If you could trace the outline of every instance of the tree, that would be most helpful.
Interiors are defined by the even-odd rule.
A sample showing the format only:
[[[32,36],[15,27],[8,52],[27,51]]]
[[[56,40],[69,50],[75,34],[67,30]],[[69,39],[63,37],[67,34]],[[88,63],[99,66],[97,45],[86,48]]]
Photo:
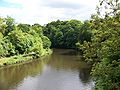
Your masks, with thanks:
[[[119,90],[120,88],[120,72],[119,74],[120,70],[120,43],[119,45],[120,41],[120,27],[119,22],[117,17],[119,17],[120,19],[120,13],[119,16],[109,17],[105,18],[104,21],[105,19],[103,26],[104,24],[107,30],[106,31],[102,31],[106,29],[104,28],[101,29],[101,33],[99,33],[99,38],[95,42],[99,41],[100,42],[99,46],[100,45],[99,49],[97,49],[97,57],[99,58],[100,62],[101,63],[97,63],[95,67],[93,69],[92,74],[96,82],[96,86],[95,88],[99,90]],[[97,33],[96,37],[98,35]]]
[[[84,56],[87,60],[93,63],[94,63],[94,65],[92,71],[92,75],[95,81],[95,90],[119,90],[120,88],[120,59],[119,61],[120,57],[120,24],[119,24],[120,19],[120,15],[119,6],[120,4],[118,0],[101,0],[98,10],[98,14],[92,16],[92,20],[91,21],[93,30],[92,31],[92,35],[91,42],[86,42],[83,44],[83,48]],[[104,9],[108,9],[104,13],[99,10],[102,9],[104,12]],[[109,12],[110,8],[112,10]],[[102,7],[106,6],[105,7],[105,8]]]
[[[28,51],[28,50],[30,46],[31,42],[30,39],[31,41],[29,34],[25,33],[24,33],[21,31],[17,29],[13,31],[8,34],[7,39],[11,40],[10,41],[15,47],[16,52],[18,52],[18,54],[23,54]]]
[[[30,31],[30,25],[28,24],[18,24],[18,26],[17,26],[22,32],[26,32],[26,33]]]
[[[96,9],[97,9],[97,13],[100,17],[111,16],[115,16],[118,12],[119,14],[120,8],[120,4],[119,0],[100,0],[99,4]]]
[[[43,33],[42,26],[36,23],[37,24],[32,25],[31,29],[32,27],[32,31],[33,30],[41,36],[43,35]]]
[[[43,44],[43,48],[45,49],[49,49],[51,45],[51,43],[48,37],[44,36],[41,37]]]
[[[78,41],[78,40],[80,29],[82,25],[81,21],[76,20],[64,21],[56,20],[58,21],[54,21],[50,23],[49,23],[45,26],[43,32],[44,30],[44,35],[45,35],[50,39],[52,43],[52,47],[63,48],[76,48],[76,45],[75,45]]]
[[[7,25],[5,23],[5,19],[4,18],[0,18],[0,32],[2,33],[2,37],[5,32]]]
[[[3,34],[4,36],[9,35],[7,34],[15,29],[15,23],[14,19],[8,16],[7,17],[6,19],[5,17],[5,23],[7,26],[5,29],[4,33]]]
[[[5,38],[0,38],[0,57],[6,57],[15,55],[15,48],[9,40]]]

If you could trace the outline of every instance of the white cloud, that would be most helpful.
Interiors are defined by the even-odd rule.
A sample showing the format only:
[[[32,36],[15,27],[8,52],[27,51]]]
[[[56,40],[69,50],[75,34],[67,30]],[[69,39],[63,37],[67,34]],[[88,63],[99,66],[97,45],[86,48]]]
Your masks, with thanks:
[[[0,7],[0,12],[1,12],[0,16],[7,16],[7,15],[12,17],[16,19],[17,22],[24,23],[29,23],[31,24],[36,23],[45,24],[51,21],[59,19],[64,20],[73,19],[77,19],[84,20],[89,18],[91,14],[95,12],[95,8],[97,3],[99,0],[4,0],[7,2],[16,4],[20,4],[22,6],[19,8],[12,8],[4,7]]]

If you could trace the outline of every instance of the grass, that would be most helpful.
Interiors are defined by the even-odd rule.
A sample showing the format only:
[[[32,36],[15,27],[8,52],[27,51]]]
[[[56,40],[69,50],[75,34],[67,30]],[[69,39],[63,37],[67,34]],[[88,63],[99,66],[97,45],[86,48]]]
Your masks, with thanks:
[[[12,65],[13,64],[24,62],[32,59],[32,56],[23,57],[23,55],[16,55],[18,56],[14,56],[2,58],[0,60],[0,66]]]
[[[35,57],[31,56],[17,55],[14,56],[2,58],[0,60],[0,67],[4,66],[11,65],[19,63],[26,62],[33,60],[33,58]],[[45,57],[46,56],[51,54],[52,52],[52,50],[50,49],[46,50],[45,50],[42,55],[41,58]]]

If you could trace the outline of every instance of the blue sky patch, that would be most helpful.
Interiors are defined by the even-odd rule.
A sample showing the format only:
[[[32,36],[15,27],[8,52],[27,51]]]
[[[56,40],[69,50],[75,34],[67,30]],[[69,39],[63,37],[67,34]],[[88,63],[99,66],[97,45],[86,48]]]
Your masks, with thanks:
[[[10,3],[3,0],[0,0],[0,7],[4,7],[11,8],[22,8],[22,5],[14,3]]]

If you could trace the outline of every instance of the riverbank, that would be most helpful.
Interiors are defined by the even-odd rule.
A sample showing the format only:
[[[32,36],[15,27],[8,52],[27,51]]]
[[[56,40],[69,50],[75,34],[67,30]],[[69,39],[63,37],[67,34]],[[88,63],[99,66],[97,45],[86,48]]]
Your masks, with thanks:
[[[25,63],[31,61],[33,61],[34,58],[37,58],[33,55],[26,54],[28,55],[23,54],[25,55],[17,55],[9,57],[5,57],[0,59],[0,67],[9,66],[7,65],[12,65],[20,63]],[[41,59],[51,54],[52,54],[52,50],[50,49],[48,49],[44,51],[40,57],[36,57],[38,58],[42,58]]]
[[[90,77],[90,69],[91,69],[88,64],[84,62],[79,60],[79,56],[76,54],[76,50],[74,55],[71,51],[75,51],[73,50],[69,49],[54,49],[53,54],[50,55],[42,59],[35,59],[29,62],[22,64],[15,64],[11,66],[11,65],[0,68],[0,90],[31,90],[29,89],[36,90],[61,90],[62,87],[62,90],[82,90],[80,89],[87,90],[91,90],[93,86],[93,83]],[[68,54],[65,54],[66,53]]]

